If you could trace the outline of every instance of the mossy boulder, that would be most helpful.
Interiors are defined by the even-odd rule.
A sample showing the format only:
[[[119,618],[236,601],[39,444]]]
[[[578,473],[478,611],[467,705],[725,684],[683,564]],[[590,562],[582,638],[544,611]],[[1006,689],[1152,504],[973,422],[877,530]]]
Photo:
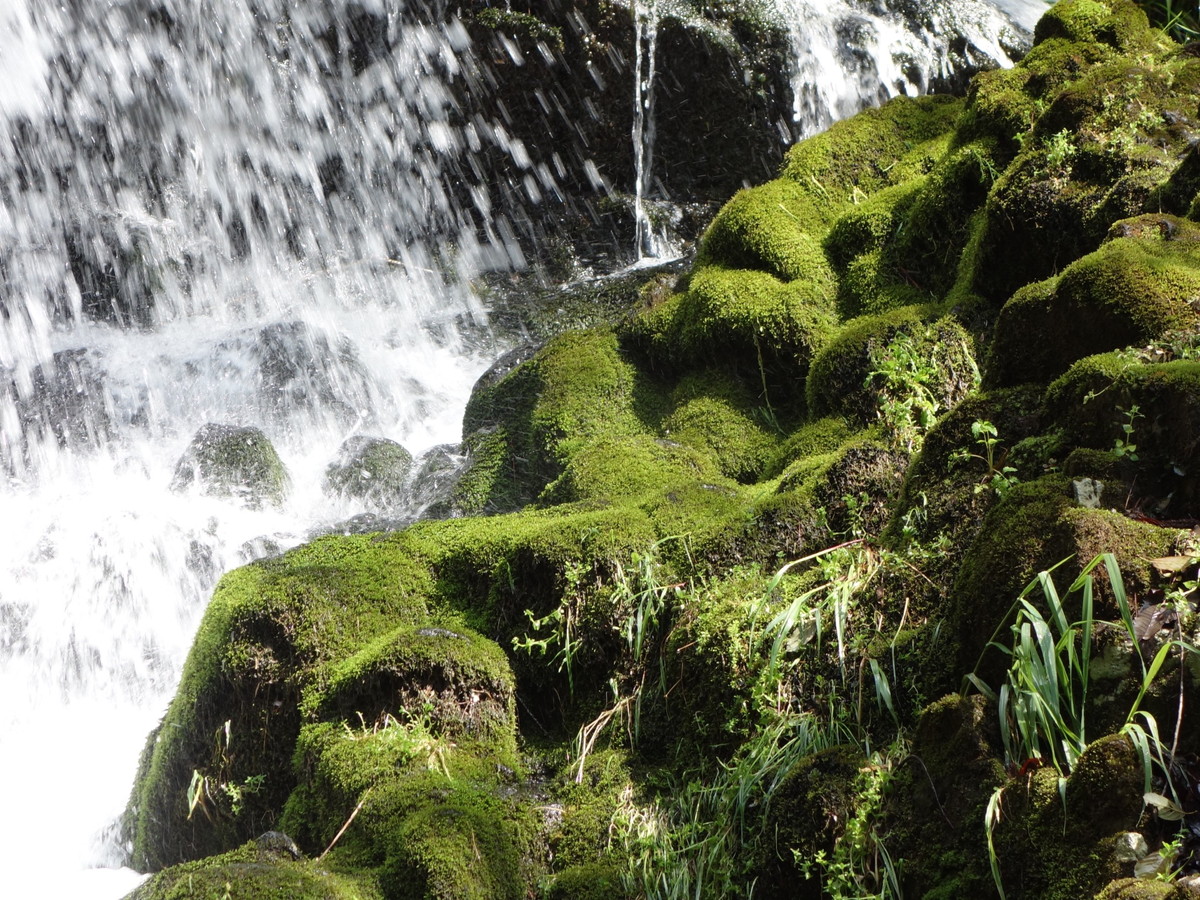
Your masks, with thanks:
[[[1096,250],[1115,221],[1150,212],[1186,214],[1193,192],[1176,186],[1189,178],[1180,171],[1198,121],[1194,97],[1197,69],[1195,61],[1179,55],[1146,25],[1144,13],[1129,1],[1079,0],[1060,3],[1042,21],[1036,46],[1015,71],[977,84],[976,102],[986,90],[1014,112],[1006,127],[1020,137],[1020,150],[991,189],[986,206],[987,230],[974,271],[974,290],[998,305],[1023,285],[1046,278],[1071,261]]]
[[[1079,446],[1100,450],[1122,447],[1121,466],[1129,478],[1137,476],[1136,488],[1127,503],[1157,518],[1187,518],[1200,508],[1200,489],[1197,482],[1198,462],[1193,434],[1199,420],[1200,363],[1192,359],[1176,359],[1161,363],[1149,362],[1134,352],[1102,354],[1080,360],[1048,388],[1047,405],[1061,421],[1070,440]],[[1151,346],[1150,359],[1160,357]],[[1124,425],[1131,425],[1131,433],[1125,433]]]
[[[409,625],[385,634],[348,658],[331,667],[327,686],[322,690],[317,716],[351,721],[360,716],[374,722],[384,715],[399,716],[406,710],[422,717],[430,729],[463,745],[478,745],[505,765],[515,765],[515,684],[506,654],[493,642],[466,629]]]
[[[547,895],[548,900],[618,900],[632,896],[623,887],[622,870],[614,864],[592,863],[568,868],[555,877]]]
[[[1128,871],[1129,864],[1120,860],[1116,852],[1116,837],[1136,826],[1143,807],[1142,798],[1143,780],[1140,760],[1129,739],[1122,735],[1112,735],[1091,743],[1067,779],[1064,792],[1060,792],[1058,773],[1051,768],[1035,769],[1029,777],[1011,780],[1003,791],[1004,815],[995,831],[994,838],[1001,878],[1015,896],[1057,898],[1092,897]]]
[[[1089,355],[1154,340],[1168,333],[1195,327],[1200,316],[1200,225],[1170,216],[1152,215],[1114,224],[1110,239],[1100,249],[1075,261],[1056,277],[1021,288],[1004,306],[997,321],[986,372],[988,383],[1008,385],[1029,381],[1046,382],[1065,371],[1072,362]]]
[[[813,416],[840,416],[862,426],[876,421],[880,411],[879,363],[897,337],[903,334],[911,346],[910,355],[932,363],[932,383],[927,386],[932,400],[942,409],[951,407],[977,384],[978,371],[974,358],[974,346],[969,334],[951,317],[938,318],[935,310],[928,307],[906,307],[878,315],[861,317],[847,322],[813,362],[806,383],[807,406]]]
[[[223,900],[231,896],[254,900],[382,900],[382,894],[368,880],[333,871],[314,861],[296,858],[264,849],[261,838],[224,854],[171,867],[157,874],[129,895],[128,900]]]
[[[674,440],[672,435],[662,439],[640,434],[627,436],[597,439],[573,455],[562,474],[547,486],[538,499],[542,504],[551,505],[589,500],[606,502],[637,497],[700,481],[721,485],[727,480],[711,456]]]
[[[1120,513],[1078,506],[1067,478],[1060,476],[1046,476],[1036,481],[1014,485],[989,511],[962,561],[952,595],[949,615],[959,645],[958,671],[980,673],[988,683],[999,683],[998,659],[982,660],[985,648],[992,635],[998,633],[1014,612],[1014,600],[1038,572],[1054,568],[1062,589],[1075,579],[1083,565],[1102,552],[1112,552],[1118,560],[1127,592],[1135,593],[1151,584],[1150,559],[1168,554],[1174,536],[1169,530],[1129,519]],[[1100,573],[1096,601],[1096,619],[1118,620],[1120,615]]]
[[[176,492],[196,488],[203,495],[231,498],[250,508],[258,508],[264,505],[282,507],[290,486],[290,479],[283,463],[266,435],[259,428],[224,425],[211,423],[199,429],[176,466],[172,486]]]
[[[803,377],[811,359],[832,333],[835,322],[832,310],[833,280],[819,250],[814,251],[822,264],[813,277],[786,282],[766,270],[709,265],[695,271],[685,292],[674,295],[631,322],[624,330],[633,347],[645,353],[657,368],[672,371],[702,368],[715,359],[727,359],[748,377],[756,375],[777,387]]]
[[[929,705],[921,712],[913,739],[910,758],[895,772],[896,783],[885,805],[890,852],[905,860],[905,884],[919,896],[941,898],[989,895],[993,888],[987,863],[984,812],[991,792],[1005,782],[1005,773],[999,758],[1001,748],[999,724],[993,707],[980,695],[965,697],[953,693]]]
[[[395,507],[401,500],[413,462],[411,454],[397,442],[382,438],[363,436],[354,436],[344,441],[339,450],[337,459],[326,468],[325,483],[326,491],[365,501],[369,506],[386,509]]]
[[[468,513],[509,511],[533,500],[552,481],[559,476],[572,455],[593,438],[637,434],[646,430],[638,406],[657,402],[642,377],[620,352],[615,335],[610,329],[565,333],[500,378],[482,380],[468,401],[463,428],[471,463],[455,488],[455,499]]]
[[[822,896],[819,876],[806,876],[799,867],[797,859],[810,859],[820,852],[831,855],[835,843],[854,814],[858,796],[855,786],[861,770],[869,763],[856,747],[841,746],[818,752],[799,761],[790,769],[774,795],[763,832],[772,838],[758,883],[768,898],[794,897],[815,899]]]

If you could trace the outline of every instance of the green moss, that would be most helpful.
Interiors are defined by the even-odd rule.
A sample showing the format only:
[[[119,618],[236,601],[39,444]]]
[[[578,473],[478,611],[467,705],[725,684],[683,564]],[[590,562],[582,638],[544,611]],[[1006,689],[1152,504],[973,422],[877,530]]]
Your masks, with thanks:
[[[1127,0],[1060,0],[1039,19],[1034,32],[1035,46],[1053,38],[1062,38],[1066,40],[1103,43],[1123,52],[1153,47],[1152,35],[1146,14],[1137,4]]]
[[[724,476],[743,482],[754,482],[778,448],[781,437],[777,428],[772,428],[773,411],[736,379],[717,376],[700,377],[692,376],[683,379],[674,392],[675,409],[661,422],[662,433],[669,441],[681,443],[711,456]]]
[[[668,439],[656,439],[648,435],[638,435],[597,439],[575,454],[561,475],[545,489],[540,498],[541,503],[550,505],[590,500],[607,502],[627,498],[636,498],[697,479],[718,482],[724,479],[721,470],[709,454],[674,442],[675,435],[670,434]],[[704,440],[700,438],[696,443],[707,450]]]
[[[841,417],[825,417],[808,423],[802,426],[786,438],[766,466],[763,473],[764,477],[773,478],[782,474],[792,463],[800,461],[807,457],[829,453],[845,443],[852,433],[850,425]]]
[[[1174,889],[1171,883],[1163,881],[1128,877],[1120,879],[1109,884],[1096,896],[1096,900],[1159,900],[1172,894]]]
[[[661,305],[630,324],[627,331],[635,346],[646,349],[656,363],[683,369],[706,365],[717,359],[727,360],[743,372],[782,390],[780,386],[803,376],[814,353],[821,347],[833,329],[833,316],[830,307],[833,294],[832,279],[800,280],[787,283],[764,271],[707,266],[694,272],[686,292]]]
[[[457,492],[458,501],[468,510],[510,510],[515,502],[536,496],[559,475],[574,453],[596,437],[634,434],[643,430],[637,407],[645,392],[634,369],[619,352],[615,335],[609,329],[566,333],[550,342],[534,356],[494,382],[482,383],[471,396],[464,417],[464,434],[472,435],[484,428],[497,428],[496,432],[468,440],[468,448],[483,467],[476,475],[469,473]]]
[[[475,13],[474,21],[491,30],[506,32],[533,42],[542,42],[551,48],[561,52],[564,47],[561,29],[551,25],[532,15],[508,9],[486,8]]]
[[[944,96],[931,96],[915,99],[897,98],[876,109],[869,109],[850,119],[835,123],[829,130],[799,143],[790,150],[782,173],[783,177],[803,188],[833,211],[841,204],[901,182],[926,171],[944,152],[945,140],[962,109],[961,100]]]
[[[803,186],[784,178],[753,188],[744,189],[734,196],[715,219],[703,238],[697,262],[702,267],[711,265],[731,269],[758,269],[784,281],[805,280],[827,286],[833,279],[817,238],[823,229],[826,212]]]
[[[226,850],[251,836],[270,809],[279,809],[293,784],[287,764],[300,723],[298,710],[302,685],[327,661],[348,654],[362,641],[427,615],[424,599],[431,581],[423,567],[366,537],[323,538],[276,559],[263,561],[228,573],[216,588],[184,668],[180,686],[154,738],[150,739],[130,804],[134,863],[148,871],[188,859]],[[187,790],[196,772],[210,779],[212,798],[203,823],[189,817]],[[247,795],[239,810],[233,809],[232,797],[222,786],[242,785],[252,778],[263,778],[259,789]]]
[[[989,383],[1005,385],[1028,381],[1046,382],[1063,372],[1075,359],[1150,340],[1197,322],[1196,304],[1200,304],[1200,241],[1196,240],[1195,226],[1169,216],[1153,216],[1131,221],[1127,227],[1133,236],[1117,238],[1067,267],[1060,276],[1019,289],[1000,313],[985,375]]]
[[[521,900],[527,896],[522,861],[521,831],[531,826],[528,812],[523,812],[511,800],[466,786],[448,786],[402,818],[400,826],[380,835],[386,855],[379,879],[386,895],[427,900]],[[391,798],[385,795],[381,803],[386,805]]]
[[[157,874],[130,895],[129,900],[223,900],[232,896],[241,900],[380,900],[381,895],[368,879],[357,879],[337,874],[311,861],[294,861],[265,851],[254,841],[236,850],[217,856],[172,867]]]
[[[374,640],[357,653],[331,666],[319,699],[319,715],[353,721],[360,715],[373,722],[385,714],[400,718],[405,711],[428,720],[428,728],[461,744],[487,753],[509,766],[516,765],[515,684],[506,655],[496,644],[466,629],[404,626]]]
[[[267,437],[258,428],[221,425],[209,423],[198,431],[175,468],[172,489],[178,491],[187,490],[195,483],[203,495],[235,498],[249,508],[259,508],[264,504],[281,507],[290,487],[290,479],[284,465]]]
[[[1109,451],[1128,436],[1140,450],[1135,461],[1126,457],[1132,475],[1137,475],[1137,492],[1129,499],[1132,504],[1153,508],[1158,516],[1190,515],[1200,501],[1200,484],[1196,483],[1200,465],[1193,440],[1187,436],[1200,424],[1200,362],[1184,359],[1158,364],[1143,364],[1130,354],[1111,354],[1088,357],[1074,364],[1062,377],[1053,382],[1047,392],[1047,407],[1063,425],[1069,439],[1080,446]],[[1130,423],[1130,410],[1135,409],[1132,435],[1125,435],[1123,425]]]
[[[936,309],[913,306],[851,320],[818,355],[811,366],[806,386],[809,411],[816,416],[836,414],[861,425],[873,422],[879,409],[878,395],[872,380],[876,358],[899,333],[912,338],[917,355],[928,353],[938,359],[940,384],[927,385],[935,400],[945,408],[974,385],[977,377],[973,354],[973,343],[956,321],[949,317],[934,320]]]

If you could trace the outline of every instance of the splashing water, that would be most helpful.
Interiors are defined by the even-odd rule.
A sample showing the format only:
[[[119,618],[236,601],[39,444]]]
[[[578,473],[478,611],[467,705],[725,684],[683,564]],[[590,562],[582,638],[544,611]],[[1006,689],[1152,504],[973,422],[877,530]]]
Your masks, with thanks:
[[[888,2],[866,6],[847,0],[775,0],[791,26],[793,58],[794,127],[796,139],[814,135],[839,120],[898,95],[914,96],[926,93],[937,81],[951,79],[956,64],[944,35],[959,34],[973,53],[968,62],[1012,65],[1007,47],[1022,43],[1013,20],[1029,28],[1036,19],[1029,0],[1008,0],[1010,12],[999,10],[998,5],[969,0],[953,3],[933,3],[919,20],[892,9]],[[1039,0],[1041,11],[1047,7]]]
[[[462,283],[475,268],[511,260],[519,251],[477,224],[495,222],[459,199],[471,193],[465,155],[480,138],[453,127],[449,82],[472,75],[464,69],[465,32],[452,19],[417,22],[391,4],[199,3],[172,10],[139,0],[111,3],[3,0],[0,111],[0,234],[0,497],[0,768],[10,774],[0,832],[0,868],[18,896],[116,896],[133,886],[130,874],[81,870],[119,866],[123,850],[100,833],[123,809],[142,740],[168,701],[206,599],[221,571],[304,540],[314,525],[358,511],[321,491],[322,474],[343,439],[356,432],[387,436],[415,450],[458,438],[459,417],[475,375],[486,365],[463,338],[480,313]],[[283,509],[258,509],[170,489],[174,465],[196,430],[209,422],[260,426],[290,469],[294,489]]]

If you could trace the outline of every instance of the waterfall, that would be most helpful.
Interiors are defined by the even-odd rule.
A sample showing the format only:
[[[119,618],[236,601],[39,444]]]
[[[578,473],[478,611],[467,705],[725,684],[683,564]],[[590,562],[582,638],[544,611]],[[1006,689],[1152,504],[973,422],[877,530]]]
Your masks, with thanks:
[[[822,131],[834,122],[898,95],[914,96],[927,93],[934,84],[950,80],[957,65],[963,62],[1013,64],[1006,46],[1020,43],[1013,21],[1030,29],[1046,3],[1041,0],[999,0],[995,4],[974,0],[930,5],[924,16],[913,17],[913,5],[888,2],[865,4],[849,0],[775,0],[790,27],[793,63],[793,131],[797,140]],[[956,61],[944,36],[958,34],[971,57]]]
[[[462,26],[444,3],[350,0],[161,3],[156,0],[0,0],[0,446],[0,770],[6,774],[4,816],[0,817],[0,867],[12,896],[116,898],[135,885],[113,827],[125,804],[142,743],[170,699],[207,598],[222,571],[289,548],[364,511],[361,503],[326,492],[323,475],[345,439],[366,434],[395,440],[415,453],[458,440],[462,409],[474,380],[496,354],[468,281],[480,271],[521,268],[525,259],[479,157],[511,160],[514,193],[533,199],[557,191],[550,168],[534,163],[502,118],[462,113],[455,91],[488,83]],[[808,131],[895,92],[921,89],[896,55],[931,48],[889,16],[869,18],[850,3],[795,3],[799,130]],[[271,440],[291,475],[286,502],[256,505],[173,486],[177,460],[207,423],[257,427]],[[662,255],[646,210],[652,199],[658,11],[655,0],[636,0],[633,132],[639,257]]]
[[[321,491],[324,471],[346,437],[362,433],[394,439],[414,452],[459,438],[461,411],[475,376],[490,362],[472,347],[481,313],[464,284],[474,271],[520,256],[471,180],[467,158],[483,141],[507,151],[500,128],[487,135],[456,122],[448,85],[468,77],[465,30],[452,19],[418,22],[394,4],[260,0],[252,4],[2,0],[0,114],[0,498],[0,765],[8,784],[0,827],[0,867],[13,896],[118,896],[133,885],[118,868],[122,851],[104,832],[123,810],[142,742],[169,700],[205,602],[221,572],[269,552],[278,552],[360,509]],[[171,490],[174,466],[195,432],[208,422],[259,426],[273,442],[291,474],[292,492],[283,507],[250,508],[218,497]]]
[[[656,123],[654,116],[658,21],[657,0],[632,0],[635,53],[633,109],[633,129],[635,204],[635,246],[638,260],[656,260],[666,254],[662,240],[657,237],[646,206],[651,184]]]

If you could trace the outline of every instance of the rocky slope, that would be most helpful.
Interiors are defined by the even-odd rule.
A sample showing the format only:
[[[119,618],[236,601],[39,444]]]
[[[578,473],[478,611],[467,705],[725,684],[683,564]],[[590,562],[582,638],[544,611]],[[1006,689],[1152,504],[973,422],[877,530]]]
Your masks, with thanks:
[[[704,895],[809,896],[965,896],[1134,898],[1187,895],[1182,884],[1132,878],[1134,858],[1172,839],[1177,819],[1143,810],[1143,792],[1192,789],[1138,754],[1185,759],[1197,736],[1193,674],[1191,584],[1196,577],[1200,276],[1200,56],[1163,38],[1127,0],[1062,0],[1038,22],[1033,49],[1016,68],[978,74],[966,96],[892,100],[792,147],[775,179],[735,194],[705,231],[690,272],[652,283],[618,321],[558,335],[479,383],[463,422],[472,461],[446,505],[460,515],[386,534],[330,537],[227,574],[216,591],[173,704],[147,747],[127,818],[135,867],[160,872],[133,896],[521,898]],[[1020,738],[1013,647],[1014,621],[1072,673],[1061,707]],[[1014,602],[1039,571],[1053,567],[1057,593],[1035,588],[1027,612]]]

